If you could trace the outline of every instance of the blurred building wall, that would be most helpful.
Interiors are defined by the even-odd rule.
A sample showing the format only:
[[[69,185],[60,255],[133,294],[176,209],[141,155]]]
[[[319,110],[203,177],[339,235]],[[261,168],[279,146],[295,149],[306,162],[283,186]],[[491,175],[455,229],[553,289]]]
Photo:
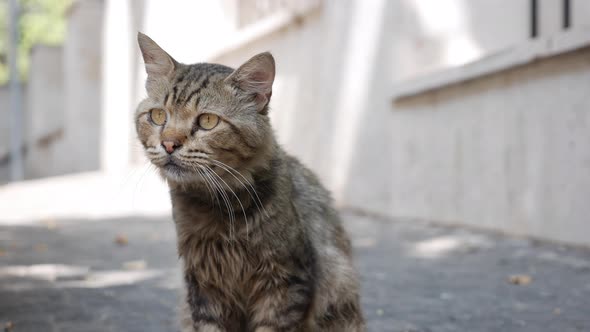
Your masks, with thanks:
[[[392,133],[389,129],[390,109],[388,97],[392,70],[391,34],[396,15],[387,1],[325,1],[321,7],[312,10],[295,19],[294,23],[218,56],[216,61],[236,67],[256,53],[269,50],[276,57],[277,72],[271,105],[271,118],[281,143],[293,154],[318,173],[323,182],[333,191],[339,205],[353,205],[371,211],[390,214],[391,188],[387,183],[391,182]]]
[[[65,128],[64,78],[63,47],[36,46],[32,51],[30,73],[28,81],[28,109],[25,129],[27,149],[25,156],[25,174],[27,178],[34,178],[62,174],[70,171],[65,162],[69,153],[63,149],[63,139]]]
[[[427,93],[401,103],[393,103],[396,88],[412,80],[494,56],[530,42],[530,0],[484,1],[409,1],[324,1],[321,9],[303,15],[287,26],[221,53],[215,61],[236,66],[255,53],[270,50],[277,60],[277,76],[273,94],[271,116],[279,138],[286,148],[316,171],[334,193],[340,205],[390,216],[466,225],[589,245],[586,235],[590,228],[586,221],[589,211],[584,202],[590,195],[589,96],[590,70],[587,51],[561,56],[435,92]],[[562,33],[562,12],[550,1],[540,1],[539,39]],[[587,3],[573,1],[572,29],[584,29],[590,20]]]
[[[64,49],[64,93],[65,97],[64,148],[68,153],[62,157],[67,160],[68,165],[67,172],[75,172],[95,170],[100,169],[100,150],[102,87],[101,73],[102,65],[102,28],[104,4],[102,0],[83,0],[75,3],[70,11]]]
[[[11,158],[10,151],[10,140],[11,122],[6,119],[10,119],[10,90],[8,85],[4,86],[0,86],[0,115],[6,121],[0,121],[0,184],[8,182],[11,176],[10,165]],[[28,99],[28,90],[26,85],[22,85],[23,106],[23,118],[27,119],[28,113],[28,109],[27,105]]]
[[[271,117],[280,139],[287,149],[315,170],[334,193],[339,204],[397,217],[398,213],[393,207],[395,192],[403,189],[391,185],[394,181],[393,156],[399,145],[394,141],[397,134],[392,125],[394,119],[392,101],[394,83],[432,72],[445,67],[461,65],[491,52],[517,43],[527,38],[528,24],[526,18],[529,0],[479,1],[322,1],[319,9],[305,13],[297,18],[294,23],[247,43],[240,44],[218,56],[215,61],[236,66],[257,52],[270,50],[277,59],[277,76],[273,94]],[[471,25],[482,20],[475,30]],[[504,25],[495,24],[503,19]]]
[[[30,179],[100,169],[101,89],[101,66],[103,1],[99,0],[77,0],[68,13],[68,27],[63,47],[34,46],[31,56],[31,65],[29,79],[23,87],[23,110],[25,122],[23,126],[25,141],[22,148],[25,164],[24,174],[26,179]],[[0,128],[0,183],[10,181],[10,156],[8,149],[10,128],[7,120]],[[0,87],[0,104],[4,105],[1,109],[8,118],[9,112],[9,92],[7,87]]]
[[[7,120],[0,125],[0,184],[9,182],[11,178],[11,165],[10,142],[11,122],[6,119],[10,118],[11,105],[10,102],[10,89],[8,85],[0,86],[0,116]],[[22,84],[21,88],[22,104],[21,103],[23,121],[29,118],[29,90],[27,84]],[[26,143],[27,136],[23,135],[25,145],[21,146],[21,151],[26,155],[28,148],[27,141]],[[27,123],[23,123],[23,130],[25,130],[28,125]]]
[[[590,196],[590,64],[590,8],[586,1],[572,1],[571,26],[564,30],[562,1],[539,1],[539,18],[538,35],[534,40],[530,38],[530,20],[522,20],[524,29],[511,42],[499,47],[484,47],[475,63],[455,68],[451,65],[438,65],[421,75],[409,75],[397,81],[396,87],[404,91],[407,98],[397,98],[393,106],[391,129],[393,133],[393,192],[391,207],[393,215],[456,224],[464,224],[511,233],[588,245],[590,240],[586,235],[590,230],[587,219],[590,210],[586,202]],[[518,13],[518,1],[490,11],[488,16],[474,8],[466,10],[473,15],[472,22],[462,30],[472,36],[473,46],[486,45],[477,33],[489,15],[500,14],[495,18],[503,26],[511,24],[512,8]],[[502,69],[472,76],[468,74],[489,67],[489,63],[503,63]],[[452,84],[439,84],[445,80],[456,81]],[[425,83],[428,88],[411,89]],[[484,0],[471,2],[472,5],[481,4]],[[466,81],[456,80],[464,75]],[[488,27],[498,27],[489,22]]]
[[[10,148],[10,121],[0,121],[0,184],[4,183],[9,181],[10,177],[9,152]],[[0,115],[4,119],[8,119],[10,115],[10,94],[8,86],[2,86],[0,89]]]
[[[500,230],[514,233],[588,245],[590,206],[587,202],[590,197],[590,64],[590,47],[582,50],[483,77],[470,83],[445,87],[400,101],[393,114],[392,129],[394,136],[393,188],[392,211],[397,215]]]
[[[395,2],[390,11],[397,13],[393,19],[394,28],[390,31],[394,58],[394,72],[389,74],[397,81],[403,81],[411,78],[428,74],[438,70],[467,63],[478,59],[486,55],[515,45],[527,39],[530,33],[530,0],[443,0],[439,1],[425,0],[400,0]]]

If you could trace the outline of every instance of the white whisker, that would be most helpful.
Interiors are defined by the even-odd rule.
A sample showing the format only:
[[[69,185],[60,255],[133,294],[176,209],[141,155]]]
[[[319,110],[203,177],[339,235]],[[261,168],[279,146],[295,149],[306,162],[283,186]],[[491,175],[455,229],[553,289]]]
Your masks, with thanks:
[[[251,196],[252,195],[249,189],[245,187],[245,186],[231,171],[237,173],[249,186],[256,197],[256,200],[252,197],[254,201],[258,208],[259,212],[261,212],[260,209],[264,210],[264,214],[269,218],[269,215],[261,201],[261,200],[256,190],[252,184],[247,178],[234,168],[220,161],[210,158],[210,160],[215,163],[219,166],[223,168],[241,183],[245,188]]]
[[[247,237],[249,232],[248,225],[248,218],[243,205],[239,197],[235,192],[227,183],[223,178],[216,173],[208,166],[205,166],[210,169],[214,176],[215,176],[226,185],[229,190],[237,200],[242,210],[244,216],[244,220],[246,224],[246,229]]]
[[[227,208],[230,220],[230,238],[233,238],[232,232],[235,222],[235,217],[233,207],[230,202],[229,197],[223,188],[222,184],[212,175],[216,175],[209,166],[203,165],[210,180],[214,183],[216,188],[222,197]]]

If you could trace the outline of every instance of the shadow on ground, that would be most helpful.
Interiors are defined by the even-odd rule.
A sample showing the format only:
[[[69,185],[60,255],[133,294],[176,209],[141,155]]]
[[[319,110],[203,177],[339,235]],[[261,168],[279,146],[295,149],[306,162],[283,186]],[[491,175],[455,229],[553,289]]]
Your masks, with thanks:
[[[469,331],[590,331],[590,250],[568,247],[453,228],[440,227],[418,223],[400,222],[356,215],[345,211],[344,218],[348,229],[352,235],[363,284],[363,304],[370,331],[420,332]],[[174,310],[181,282],[175,250],[174,229],[169,218],[142,218],[102,220],[44,220],[32,226],[0,226],[0,324],[12,323],[14,332],[63,331],[140,331],[147,332],[176,331]],[[510,282],[510,276],[521,275],[512,281],[525,283],[519,286]]]

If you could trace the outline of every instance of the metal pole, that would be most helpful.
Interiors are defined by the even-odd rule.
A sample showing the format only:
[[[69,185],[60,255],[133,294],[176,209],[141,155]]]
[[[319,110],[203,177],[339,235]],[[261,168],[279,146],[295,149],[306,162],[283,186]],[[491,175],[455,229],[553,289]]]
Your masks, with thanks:
[[[571,1],[569,0],[564,0],[563,3],[563,28],[566,29],[570,28],[571,24]]]
[[[10,161],[11,159],[11,175],[12,181],[18,181],[23,179],[23,137],[21,91],[21,87],[18,68],[17,64],[19,35],[18,31],[19,9],[18,0],[9,0],[9,37],[8,54],[10,77],[10,98],[11,120]]]
[[[530,4],[531,16],[530,37],[535,39],[538,35],[538,1],[536,0],[531,0]]]

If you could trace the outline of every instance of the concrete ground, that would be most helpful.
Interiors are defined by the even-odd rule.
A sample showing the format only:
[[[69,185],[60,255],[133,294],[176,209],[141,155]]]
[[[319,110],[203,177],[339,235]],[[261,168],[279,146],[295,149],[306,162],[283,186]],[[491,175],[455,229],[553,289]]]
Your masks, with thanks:
[[[410,222],[399,222],[343,212],[346,225],[354,240],[358,265],[362,276],[364,310],[370,331],[442,332],[447,331],[590,331],[590,250],[482,233],[458,228],[449,228]],[[74,331],[134,331],[149,332],[176,331],[174,312],[180,280],[175,248],[173,225],[168,217],[135,217],[104,219],[45,219],[22,225],[0,225],[0,324],[5,325],[5,331],[27,332]]]

